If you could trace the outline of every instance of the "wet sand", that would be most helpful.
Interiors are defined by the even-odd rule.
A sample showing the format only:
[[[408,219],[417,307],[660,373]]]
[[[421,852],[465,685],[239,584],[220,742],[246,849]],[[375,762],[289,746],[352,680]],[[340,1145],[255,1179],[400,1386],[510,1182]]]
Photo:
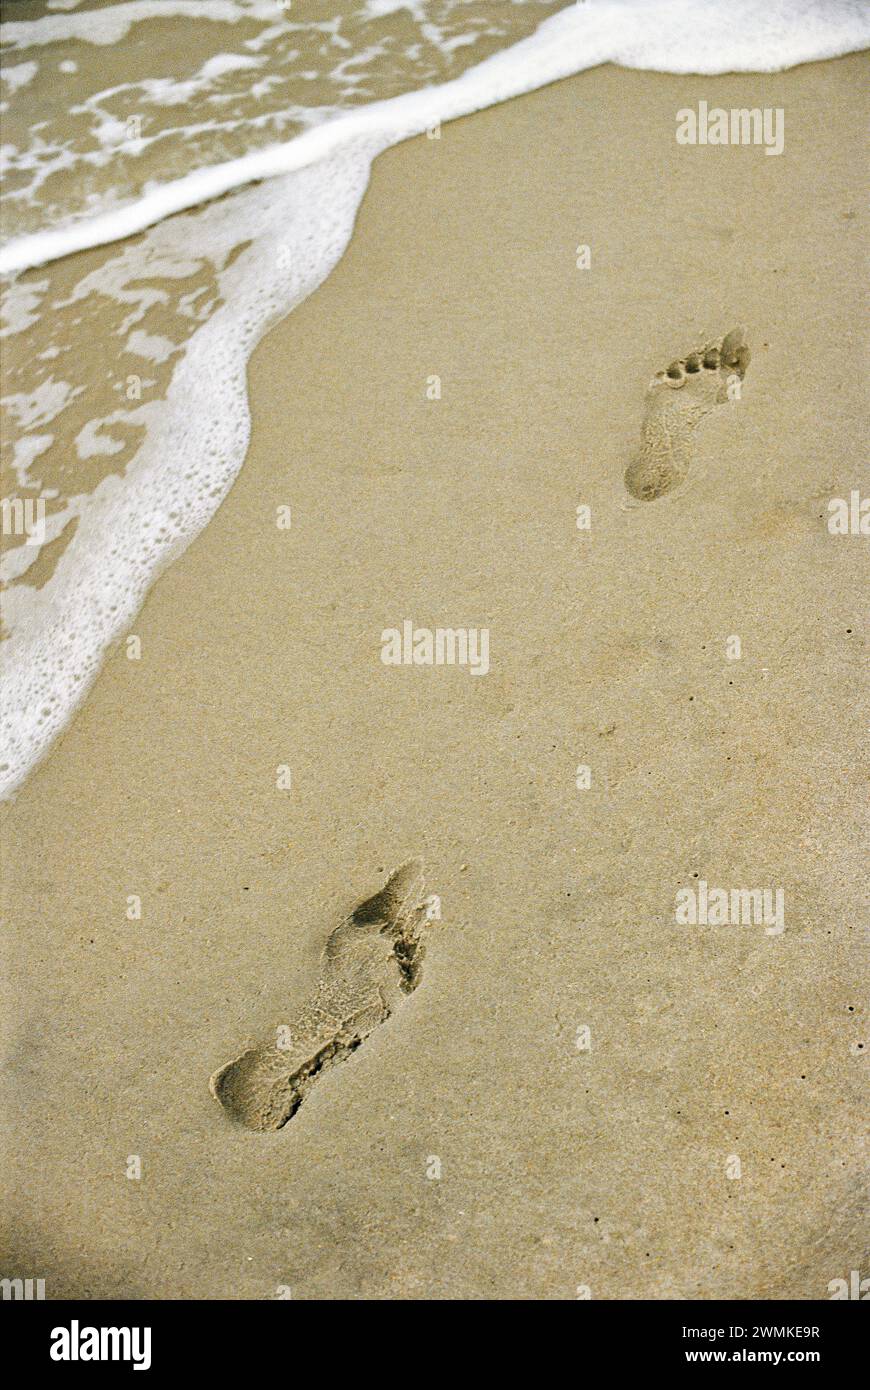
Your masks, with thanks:
[[[859,603],[866,542],[828,533],[827,501],[862,485],[863,342],[855,302],[864,237],[858,199],[862,57],[772,75],[678,78],[601,68],[446,127],[379,157],[348,253],[321,289],[263,340],[251,364],[252,447],[239,479],[211,525],[155,586],[134,626],[142,658],[115,650],[76,719],[1,818],[4,856],[3,1112],[8,1272],[46,1279],[46,1297],[441,1298],[821,1298],[863,1258],[860,1074],[866,1063],[866,906],[860,896],[864,630]],[[207,1090],[213,1071],[293,1016],[317,979],[320,950],[340,920],[416,854],[439,900],[419,989],[349,1057],[324,1074],[283,1129],[261,1134],[232,1123]],[[741,397],[703,420],[688,486],[653,503],[629,505],[621,475],[637,447],[645,389],[653,371],[742,323],[753,354]],[[698,103],[785,109],[785,149],[678,147],[674,112]],[[380,634],[408,619],[420,627],[488,627],[491,670],[383,665]],[[674,895],[702,881],[728,888],[783,888],[786,927],[677,925]],[[591,507],[591,530],[577,530],[577,506]]]

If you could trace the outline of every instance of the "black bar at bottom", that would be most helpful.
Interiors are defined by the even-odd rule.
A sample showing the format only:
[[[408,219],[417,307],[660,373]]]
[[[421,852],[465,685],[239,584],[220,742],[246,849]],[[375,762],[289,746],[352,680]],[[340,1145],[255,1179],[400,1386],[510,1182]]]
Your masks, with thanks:
[[[450,1336],[452,1317],[443,1307],[430,1311],[421,1326],[406,1315],[379,1327],[379,1311],[370,1307],[361,1315],[327,1304],[319,1314],[312,1302],[269,1302],[1,1302],[0,1315],[6,1364],[51,1375],[99,1374],[99,1370],[162,1375],[168,1372],[264,1373],[292,1374],[303,1341],[309,1343],[305,1358],[319,1353],[310,1336],[324,1335],[322,1371],[333,1377],[340,1372],[343,1355],[357,1372],[364,1345],[392,1378],[407,1340],[408,1370],[424,1361],[427,1374],[455,1375],[460,1365],[503,1354],[520,1345],[549,1366],[556,1355],[576,1365],[578,1375],[597,1366],[616,1371],[670,1372],[682,1367],[690,1375],[714,1366],[733,1371],[745,1366],[765,1366],[774,1371],[801,1365],[825,1372],[857,1370],[864,1358],[867,1325],[858,1309],[838,1301],[696,1302],[575,1302],[563,1315],[537,1313],[524,1327],[525,1314],[514,1312],[507,1328],[488,1323],[498,1306],[475,1302],[460,1318],[461,1345]],[[366,1323],[340,1330],[337,1318],[364,1316]],[[320,1315],[331,1319],[318,1334]]]

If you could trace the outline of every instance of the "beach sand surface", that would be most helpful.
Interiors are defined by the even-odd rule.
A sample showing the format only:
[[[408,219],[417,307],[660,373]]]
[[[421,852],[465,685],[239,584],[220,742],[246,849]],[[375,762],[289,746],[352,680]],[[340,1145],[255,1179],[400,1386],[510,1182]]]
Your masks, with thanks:
[[[134,625],[142,658],[118,645],[73,723],[2,816],[5,900],[2,1103],[8,1274],[46,1278],[46,1296],[297,1299],[821,1298],[862,1261],[861,1075],[870,1041],[859,983],[867,961],[866,903],[860,900],[865,540],[829,534],[827,501],[862,485],[863,339],[855,293],[866,243],[858,201],[865,57],[851,57],[769,76],[673,77],[603,67],[452,124],[379,157],[349,250],[325,284],[261,343],[251,363],[252,442],[242,473],[211,525],[156,584]],[[324,1074],[286,1127],[264,1135],[232,1123],[208,1092],[210,1074],[293,1016],[317,979],[319,954],[335,925],[414,854],[439,901],[419,989],[348,1059]],[[689,485],[653,503],[630,506],[623,486],[652,372],[741,323],[753,354],[741,396],[702,422]],[[677,146],[675,112],[698,103],[784,109],[785,150]],[[408,619],[417,626],[489,628],[491,671],[383,665],[380,633]],[[784,889],[785,927],[677,925],[675,894],[703,880],[712,886]]]

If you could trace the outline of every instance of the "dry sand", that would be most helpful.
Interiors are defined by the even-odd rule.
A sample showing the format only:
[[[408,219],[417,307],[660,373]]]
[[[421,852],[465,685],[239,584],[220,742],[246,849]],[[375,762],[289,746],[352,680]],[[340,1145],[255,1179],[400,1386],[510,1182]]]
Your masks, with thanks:
[[[418,1299],[602,1298],[819,1297],[863,1260],[859,1077],[870,1042],[859,989],[868,945],[860,903],[861,573],[866,541],[828,534],[827,500],[860,485],[859,152],[863,57],[762,77],[679,78],[602,68],[446,127],[379,158],[350,249],[326,284],[261,343],[251,366],[253,441],[241,476],[211,526],[156,585],[135,624],[142,660],[115,651],[74,723],[2,818],[8,961],[2,1004],[10,1059],[2,1073],[7,1224],[16,1231],[2,1265],[46,1281],[46,1295],[231,1298]],[[263,1135],[233,1124],[207,1091],[209,1074],[291,1016],[317,976],[319,951],[338,921],[411,854],[425,858],[428,889],[442,897],[419,990],[348,1059],[325,1074],[284,1129]],[[621,473],[636,447],[644,391],[653,370],[742,322],[754,354],[741,401],[718,410],[699,427],[697,467],[687,490],[628,508]],[[785,153],[676,146],[674,112],[698,102],[785,108]],[[489,627],[492,671],[382,666],[380,632],[408,618],[420,625]],[[701,880],[728,887],[784,887],[786,929],[676,926],[675,892]],[[576,529],[577,505],[592,506],[592,531]],[[142,920],[126,920],[128,894],[142,898]],[[592,789],[575,788],[578,764],[592,767]],[[277,506],[293,506],[292,529],[275,526]],[[280,764],[292,767],[292,791],[275,787]],[[591,246],[591,270],[575,267],[577,245]],[[439,375],[442,399],[426,400],[426,378]],[[740,635],[742,659],[725,658],[730,635]]]

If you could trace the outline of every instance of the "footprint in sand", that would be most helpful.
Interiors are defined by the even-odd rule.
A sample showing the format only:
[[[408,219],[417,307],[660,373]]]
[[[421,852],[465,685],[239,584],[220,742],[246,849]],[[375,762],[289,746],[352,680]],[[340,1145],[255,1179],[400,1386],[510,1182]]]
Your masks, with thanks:
[[[423,932],[428,922],[421,860],[412,858],[393,873],[381,891],[358,906],[330,935],[322,955],[320,982],[293,1024],[278,1028],[273,1038],[248,1050],[218,1070],[210,1079],[210,1090],[232,1118],[257,1131],[279,1130],[295,1113],[323,1071],[348,1057],[379,1024],[383,1023],[420,982],[424,949]]]
[[[733,383],[743,381],[750,357],[742,328],[737,328],[718,341],[673,363],[652,379],[647,394],[640,453],[625,472],[625,487],[634,497],[642,501],[654,500],[669,492],[685,479],[692,461],[695,429],[699,422],[715,405],[723,403],[738,394]]]

